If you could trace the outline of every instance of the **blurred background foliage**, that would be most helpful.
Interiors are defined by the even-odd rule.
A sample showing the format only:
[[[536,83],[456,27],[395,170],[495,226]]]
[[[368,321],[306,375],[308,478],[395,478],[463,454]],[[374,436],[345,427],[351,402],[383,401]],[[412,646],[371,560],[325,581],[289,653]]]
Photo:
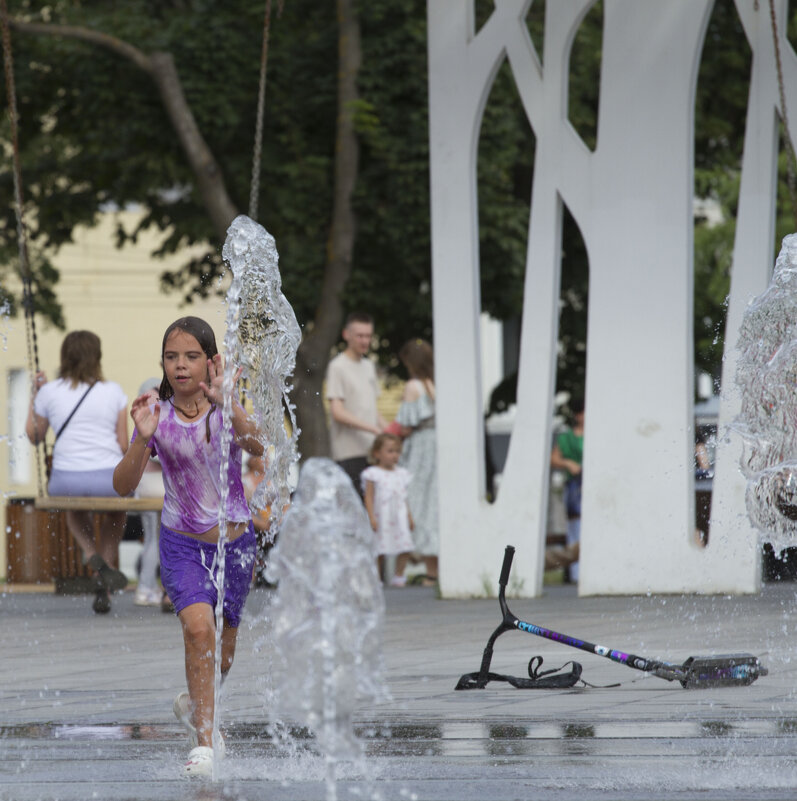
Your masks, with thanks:
[[[187,299],[217,291],[221,246],[193,184],[192,174],[151,78],[115,53],[73,39],[13,32],[23,174],[35,299],[38,311],[56,325],[63,325],[52,258],[78,225],[93,225],[102,211],[135,206],[144,214],[135,229],[117,225],[116,242],[122,248],[146,228],[160,232],[157,256],[202,243],[206,254],[162,275],[162,287]],[[363,308],[375,315],[381,362],[400,375],[396,352],[403,342],[418,335],[432,340],[425,0],[369,0],[358,5],[363,49],[355,121],[361,149],[355,200],[357,230],[352,273],[343,298],[346,311]],[[331,218],[336,106],[337,30],[334,4],[308,0],[285,0],[280,15],[274,14],[271,27],[259,219],[277,239],[285,292],[303,325],[312,320],[319,298]],[[173,55],[185,93],[200,128],[222,170],[228,192],[242,213],[248,208],[264,3],[246,0],[72,0],[9,0],[10,14],[24,20],[85,26],[115,36],[147,52],[166,51]],[[700,64],[695,107],[695,196],[704,200],[695,214],[695,365],[719,378],[751,61],[751,56],[732,0],[716,0]],[[483,310],[518,331],[522,310],[535,138],[523,111],[508,63],[498,73],[486,106],[478,143],[479,234]],[[588,255],[576,221],[564,210],[558,388],[576,396],[583,392],[587,353]],[[597,147],[602,36],[602,1],[590,8],[574,41],[570,62],[569,117],[588,148]],[[5,278],[18,267],[10,159],[0,167],[0,304],[19,305]],[[781,157],[776,252],[781,237],[796,225],[785,182],[786,157]],[[541,62],[545,2],[534,0],[525,21]],[[474,0],[477,29],[487,21],[494,7],[492,0]],[[513,402],[514,375],[496,393],[496,410]],[[3,113],[0,136],[8,152],[9,121]],[[793,38],[797,17],[792,13],[789,35]]]

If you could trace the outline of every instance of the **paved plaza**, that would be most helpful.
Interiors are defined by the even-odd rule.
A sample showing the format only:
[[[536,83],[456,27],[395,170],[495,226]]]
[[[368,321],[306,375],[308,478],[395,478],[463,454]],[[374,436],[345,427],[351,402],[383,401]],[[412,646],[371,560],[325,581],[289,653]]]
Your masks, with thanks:
[[[358,711],[357,728],[368,754],[362,765],[340,764],[334,792],[339,799],[499,801],[527,799],[797,799],[797,712],[794,689],[797,664],[796,584],[784,582],[765,585],[760,596],[578,598],[572,586],[549,586],[540,599],[509,601],[513,612],[528,621],[614,648],[678,663],[693,655],[746,652],[760,656],[770,673],[748,687],[689,690],[590,654],[513,630],[498,639],[493,667],[497,672],[524,675],[530,657],[541,654],[549,668],[576,658],[591,686],[557,690],[520,690],[498,683],[481,690],[454,692],[460,674],[478,670],[484,645],[500,620],[497,600],[442,601],[427,587],[386,591],[385,660],[391,702]],[[157,609],[134,607],[131,591],[115,597],[112,614],[95,617],[87,597],[8,591],[0,596],[3,682],[0,691],[0,800],[5,801],[159,801],[240,801],[329,798],[324,761],[304,735],[281,745],[269,738],[263,691],[268,664],[260,619],[271,592],[257,589],[249,598],[236,663],[227,686],[223,722],[229,748],[217,782],[183,779],[179,773],[188,745],[171,709],[173,697],[184,685],[181,640],[177,620]]]

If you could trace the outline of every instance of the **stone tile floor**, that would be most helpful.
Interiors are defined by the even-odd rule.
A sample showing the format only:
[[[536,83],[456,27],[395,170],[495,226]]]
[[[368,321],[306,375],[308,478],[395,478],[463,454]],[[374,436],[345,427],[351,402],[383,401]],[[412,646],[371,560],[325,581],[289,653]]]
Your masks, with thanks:
[[[576,658],[590,684],[615,686],[525,691],[494,683],[484,690],[453,692],[460,674],[478,670],[485,641],[500,621],[496,600],[441,601],[430,588],[388,589],[384,642],[386,676],[393,700],[381,706],[359,709],[356,722],[366,755],[361,764],[339,764],[336,784],[327,783],[328,766],[304,735],[281,747],[267,735],[268,711],[261,692],[268,659],[253,647],[263,636],[262,614],[270,599],[269,591],[253,591],[248,602],[236,663],[226,689],[224,720],[230,757],[219,765],[218,781],[187,781],[179,775],[187,744],[170,708],[173,697],[183,686],[182,648],[177,620],[155,609],[134,607],[131,591],[115,597],[112,615],[94,616],[88,598],[12,592],[0,594],[1,673],[0,694],[0,800],[5,801],[163,800],[212,801],[270,799],[453,799],[486,801],[516,799],[797,799],[796,615],[795,584],[766,584],[760,596],[578,598],[573,586],[548,587],[543,598],[510,601],[511,610],[525,620],[614,648],[680,663],[689,656],[748,651],[760,657],[771,673],[749,686],[691,691],[590,654],[519,632],[508,632],[497,641],[494,670],[523,676],[530,656],[542,655],[548,667]]]

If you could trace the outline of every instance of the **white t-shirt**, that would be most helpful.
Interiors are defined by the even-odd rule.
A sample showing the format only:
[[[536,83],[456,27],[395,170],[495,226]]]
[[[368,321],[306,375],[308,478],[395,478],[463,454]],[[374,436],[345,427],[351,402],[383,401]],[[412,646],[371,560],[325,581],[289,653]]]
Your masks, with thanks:
[[[364,357],[355,361],[342,352],[329,362],[326,378],[326,398],[331,399],[341,399],[347,411],[362,421],[377,425],[378,421],[377,400],[379,390],[375,367],[370,359]],[[373,433],[341,424],[332,419],[330,423],[330,439],[332,458],[337,461],[367,455],[375,436]]]
[[[114,468],[124,455],[117,439],[117,424],[120,412],[127,409],[127,398],[120,386],[113,382],[104,381],[96,383],[81,404],[56,442],[53,453],[53,469],[77,472]],[[58,379],[43,385],[36,394],[34,401],[34,410],[36,414],[47,419],[54,432],[58,432],[88,388],[89,384],[81,383],[73,388],[70,381]]]

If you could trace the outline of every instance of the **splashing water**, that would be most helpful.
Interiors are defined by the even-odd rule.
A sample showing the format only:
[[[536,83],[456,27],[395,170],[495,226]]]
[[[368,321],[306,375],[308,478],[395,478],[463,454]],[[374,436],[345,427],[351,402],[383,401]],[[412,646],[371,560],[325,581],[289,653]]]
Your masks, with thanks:
[[[770,286],[748,306],[742,321],[738,343],[739,357],[735,379],[742,396],[741,412],[731,425],[743,438],[742,472],[747,479],[746,505],[750,522],[760,531],[762,541],[771,542],[777,551],[794,545],[797,532],[797,380],[797,233],[783,239]]]
[[[347,475],[331,459],[311,458],[303,466],[291,508],[284,519],[283,534],[273,550],[268,576],[279,583],[272,609],[275,699],[278,710],[313,730],[327,763],[327,801],[334,800],[337,761],[360,759],[363,750],[354,733],[351,718],[358,703],[383,701],[389,697],[383,679],[381,637],[384,615],[384,600],[375,562],[373,534],[360,499]]]
[[[284,512],[290,500],[289,472],[298,459],[297,443],[299,433],[295,416],[295,407],[290,400],[290,380],[295,368],[296,352],[301,341],[301,332],[292,308],[282,292],[275,240],[264,228],[242,214],[230,226],[222,254],[233,273],[233,282],[228,292],[225,380],[231,381],[236,367],[243,366],[243,379],[248,383],[247,393],[267,451],[265,478],[258,486],[251,505],[257,509],[270,508],[271,520],[268,536],[272,543],[278,533]],[[286,429],[285,414],[290,419],[290,435]]]
[[[222,454],[220,476],[219,534],[214,581],[217,591],[214,696],[213,742],[214,757],[213,779],[217,772],[216,756],[222,748],[219,730],[221,679],[221,641],[222,637],[226,534],[227,530],[228,463],[232,435],[232,397],[237,370],[243,368],[242,378],[249,385],[246,393],[267,455],[265,477],[258,487],[251,504],[254,509],[271,508],[271,523],[268,536],[272,542],[279,530],[284,512],[290,498],[289,469],[298,459],[297,441],[299,432],[288,394],[301,332],[291,307],[281,291],[281,279],[278,268],[278,255],[274,238],[261,226],[242,214],[230,226],[222,253],[234,276],[227,294],[226,331],[224,341],[224,398],[221,442]],[[291,433],[286,432],[285,413],[289,414]]]

